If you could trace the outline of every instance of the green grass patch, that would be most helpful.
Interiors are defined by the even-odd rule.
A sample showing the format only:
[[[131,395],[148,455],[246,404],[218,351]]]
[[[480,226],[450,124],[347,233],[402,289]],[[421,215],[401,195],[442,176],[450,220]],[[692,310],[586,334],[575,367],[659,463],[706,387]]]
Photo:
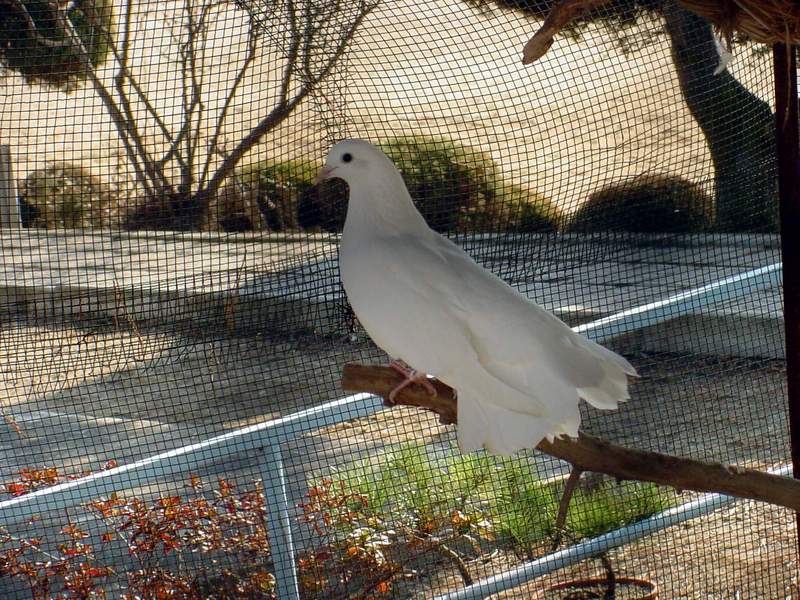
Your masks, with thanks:
[[[430,447],[412,443],[373,459],[351,465],[333,474],[331,478],[365,499],[368,512],[386,524],[415,521],[432,522],[446,518],[456,511],[475,521],[480,520],[498,543],[528,552],[543,549],[555,534],[555,520],[565,480],[545,481],[538,476],[529,457],[502,458],[480,453],[461,454],[457,451],[432,453]],[[575,540],[597,535],[643,519],[676,504],[676,494],[651,483],[633,482],[618,483],[604,479],[593,479],[591,485],[579,485],[574,494],[566,523],[568,538]]]

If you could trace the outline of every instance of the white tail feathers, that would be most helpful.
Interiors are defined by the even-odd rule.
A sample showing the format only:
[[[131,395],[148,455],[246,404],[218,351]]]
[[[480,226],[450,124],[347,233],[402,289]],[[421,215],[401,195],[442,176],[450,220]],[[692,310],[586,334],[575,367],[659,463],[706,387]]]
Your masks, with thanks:
[[[479,449],[483,449],[496,454],[510,455],[524,448],[533,448],[551,432],[552,424],[549,420],[509,410],[500,406],[473,397],[466,391],[458,395],[458,427],[457,431],[459,447],[463,453]],[[577,434],[577,423],[574,432]]]
[[[631,365],[629,361],[622,356],[589,339],[584,337],[582,340],[586,348],[590,350],[598,358],[605,363],[604,370],[608,371],[609,363],[615,365],[626,375],[634,377],[639,377],[636,369]]]
[[[619,402],[627,401],[629,398],[628,393],[620,394],[606,388],[600,387],[592,387],[590,388],[577,388],[578,395],[587,402],[596,408],[604,410],[612,410],[618,408]]]
[[[536,447],[541,440],[546,438],[551,441],[557,436],[577,437],[581,421],[578,403],[580,397],[596,408],[607,410],[616,409],[619,403],[629,399],[627,376],[638,376],[633,366],[623,357],[585,338],[585,347],[591,354],[590,362],[598,361],[603,376],[598,377],[597,362],[594,366],[595,380],[593,384],[580,387],[568,378],[549,382],[541,381],[538,390],[531,390],[531,408],[548,405],[553,409],[548,415],[524,413],[524,402],[498,404],[510,390],[500,381],[495,380],[495,398],[491,392],[491,378],[481,378],[482,386],[458,390],[458,440],[460,449],[465,452],[483,448],[492,453],[509,455],[523,449]]]
[[[622,370],[619,364],[606,362],[602,365],[604,377],[597,385],[577,388],[577,395],[596,408],[606,410],[618,409],[618,404],[629,399],[627,378],[629,374],[636,375],[636,371],[631,366],[632,374]]]

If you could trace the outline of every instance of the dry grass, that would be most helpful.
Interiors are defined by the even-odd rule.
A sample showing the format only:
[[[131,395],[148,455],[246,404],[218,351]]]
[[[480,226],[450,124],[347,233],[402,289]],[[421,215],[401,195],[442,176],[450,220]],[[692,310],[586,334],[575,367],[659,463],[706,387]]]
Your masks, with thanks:
[[[613,551],[609,555],[619,574],[640,577],[656,582],[660,590],[659,598],[666,600],[731,599],[795,599],[799,597],[797,546],[794,517],[787,510],[746,502],[717,511],[710,516],[685,522]],[[561,570],[527,585],[492,596],[492,600],[527,600],[546,585],[571,578],[602,576],[603,572],[598,560]]]

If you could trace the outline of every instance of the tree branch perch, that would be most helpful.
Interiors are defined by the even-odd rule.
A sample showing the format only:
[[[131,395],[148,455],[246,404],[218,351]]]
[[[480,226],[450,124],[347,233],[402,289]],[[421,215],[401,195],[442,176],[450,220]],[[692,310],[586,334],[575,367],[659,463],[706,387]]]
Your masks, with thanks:
[[[523,64],[529,64],[539,59],[547,52],[554,42],[555,35],[571,22],[592,9],[605,4],[610,0],[559,0],[553,7],[544,22],[533,36],[529,40],[523,48]]]
[[[756,500],[800,511],[800,481],[752,469],[701,461],[620,446],[581,432],[577,439],[565,438],[557,439],[552,443],[542,440],[537,450],[570,463],[579,470],[603,473],[621,480],[647,481],[680,489],[708,493],[720,493],[736,497]],[[402,376],[387,367],[349,364],[344,367],[341,383],[344,390],[371,393],[387,398],[390,391],[402,381]],[[432,397],[419,385],[411,385],[398,394],[397,404],[420,407],[438,413],[441,423],[455,423],[457,419],[457,405],[452,388],[439,381],[433,381],[439,395]]]

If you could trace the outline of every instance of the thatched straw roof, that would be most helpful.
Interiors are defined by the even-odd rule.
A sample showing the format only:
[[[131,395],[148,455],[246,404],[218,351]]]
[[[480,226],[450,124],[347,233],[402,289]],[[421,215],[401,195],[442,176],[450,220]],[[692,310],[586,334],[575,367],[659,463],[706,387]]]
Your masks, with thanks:
[[[800,0],[676,0],[684,8],[711,21],[723,37],[730,41],[732,34],[736,32],[746,35],[755,41],[768,44],[778,43],[800,44]],[[611,0],[561,0],[555,4],[537,33],[529,40],[523,51],[523,60],[525,64],[532,62],[543,56],[552,44],[555,35],[570,22],[590,10],[605,4]]]
[[[755,41],[770,44],[778,42],[793,44],[800,42],[800,3],[796,0],[678,0],[679,4],[688,10],[708,19],[724,34],[738,32],[746,35]]]

